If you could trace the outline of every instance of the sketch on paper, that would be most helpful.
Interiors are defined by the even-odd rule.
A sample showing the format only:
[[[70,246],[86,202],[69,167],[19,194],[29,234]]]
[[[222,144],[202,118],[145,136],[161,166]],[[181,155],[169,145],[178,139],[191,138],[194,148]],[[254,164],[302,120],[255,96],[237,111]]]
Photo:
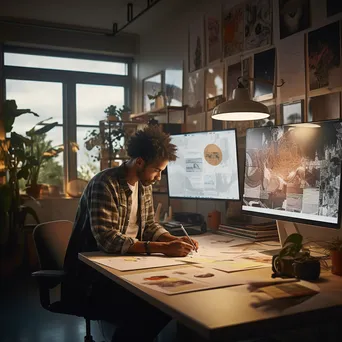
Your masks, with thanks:
[[[272,0],[251,0],[245,4],[245,13],[244,18],[245,26],[245,38],[244,42],[245,50],[249,50],[265,46],[270,45],[272,41],[272,17],[273,13],[272,8]]]
[[[189,74],[188,79],[188,115],[196,114],[204,112],[204,72],[205,71],[201,70]]]
[[[244,35],[244,5],[238,5],[232,8],[227,5],[223,9],[223,42],[224,56],[226,57],[234,55],[239,53],[243,51]]]
[[[318,89],[324,87],[329,87],[331,75],[335,73],[340,73],[339,66],[340,68],[340,55],[341,51],[340,34],[340,22],[338,21],[313,31],[308,34],[308,46],[309,68],[309,78],[310,90]],[[340,86],[340,84],[334,86]]]
[[[310,0],[293,1],[291,0],[279,0],[279,17],[280,39],[286,38],[291,35],[306,29],[310,27]]]
[[[204,24],[202,18],[198,18],[198,19],[194,21],[190,24],[189,33],[189,72],[195,71],[202,68],[205,64],[204,43]]]
[[[207,50],[206,48],[207,54],[207,58],[208,64],[219,59],[222,57],[222,38],[221,15],[219,11],[216,13],[211,13],[206,16],[206,30]]]

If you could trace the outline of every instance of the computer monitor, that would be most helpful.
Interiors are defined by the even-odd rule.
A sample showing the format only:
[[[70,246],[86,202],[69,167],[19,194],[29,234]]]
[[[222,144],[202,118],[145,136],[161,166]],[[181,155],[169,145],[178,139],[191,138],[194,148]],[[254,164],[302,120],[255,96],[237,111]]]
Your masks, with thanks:
[[[177,160],[169,163],[167,169],[168,189],[169,197],[173,198],[194,199],[240,200],[237,158],[237,142],[235,129],[218,131],[199,132],[171,135],[171,142],[177,146]]]
[[[341,223],[341,168],[342,146],[342,124],[340,120],[318,122],[310,127],[304,124],[254,128],[247,131],[246,138],[246,157],[244,177],[244,188],[242,209],[244,213],[270,217],[278,220],[298,222],[310,225],[334,228],[339,228]]]

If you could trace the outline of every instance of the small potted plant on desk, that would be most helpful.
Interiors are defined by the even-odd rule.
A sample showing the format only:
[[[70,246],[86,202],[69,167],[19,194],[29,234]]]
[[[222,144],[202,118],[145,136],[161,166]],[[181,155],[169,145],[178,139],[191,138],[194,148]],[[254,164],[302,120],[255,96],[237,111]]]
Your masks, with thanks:
[[[272,267],[273,273],[272,277],[295,277],[299,279],[308,280],[318,280],[320,273],[320,263],[318,259],[311,256],[309,250],[304,249],[302,244],[303,238],[301,234],[296,233],[288,236],[285,241],[284,246],[281,250],[278,255],[274,255],[272,259]]]
[[[332,268],[331,270],[333,274],[337,275],[342,276],[342,240],[338,237],[327,243],[327,249],[331,257]]]

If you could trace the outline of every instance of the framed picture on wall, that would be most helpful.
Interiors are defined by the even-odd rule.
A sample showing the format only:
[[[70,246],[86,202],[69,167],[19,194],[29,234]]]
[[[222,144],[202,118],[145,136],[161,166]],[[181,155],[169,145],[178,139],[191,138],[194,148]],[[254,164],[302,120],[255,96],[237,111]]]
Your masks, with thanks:
[[[304,100],[288,103],[284,103],[280,105],[281,119],[282,124],[288,124],[299,123],[303,122],[304,106]]]
[[[308,117],[307,122],[337,119],[341,117],[341,92],[334,92],[336,93],[331,93],[319,96],[309,98],[308,105]]]
[[[206,40],[206,44],[207,62],[210,63],[220,59],[222,56],[222,25],[221,14],[220,10],[216,10],[206,15],[205,25],[206,33],[205,31]]]
[[[163,91],[163,86],[162,88],[163,80],[163,72],[160,72],[143,79],[142,83],[143,103],[143,111],[148,111],[152,110],[156,108],[156,99],[151,99],[150,96],[155,97]]]
[[[190,23],[189,30],[189,54],[188,52],[189,61],[188,59],[189,72],[192,72],[202,68],[205,64],[205,51],[204,28],[204,19],[200,16],[195,20]]]

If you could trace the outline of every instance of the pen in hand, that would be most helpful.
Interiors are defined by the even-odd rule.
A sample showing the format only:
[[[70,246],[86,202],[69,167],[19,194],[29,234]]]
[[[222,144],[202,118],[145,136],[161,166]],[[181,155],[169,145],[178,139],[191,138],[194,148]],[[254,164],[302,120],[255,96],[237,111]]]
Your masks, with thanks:
[[[193,248],[197,253],[197,251],[196,247],[186,231],[183,225],[181,223],[180,226],[186,236],[190,242],[193,247]]]

